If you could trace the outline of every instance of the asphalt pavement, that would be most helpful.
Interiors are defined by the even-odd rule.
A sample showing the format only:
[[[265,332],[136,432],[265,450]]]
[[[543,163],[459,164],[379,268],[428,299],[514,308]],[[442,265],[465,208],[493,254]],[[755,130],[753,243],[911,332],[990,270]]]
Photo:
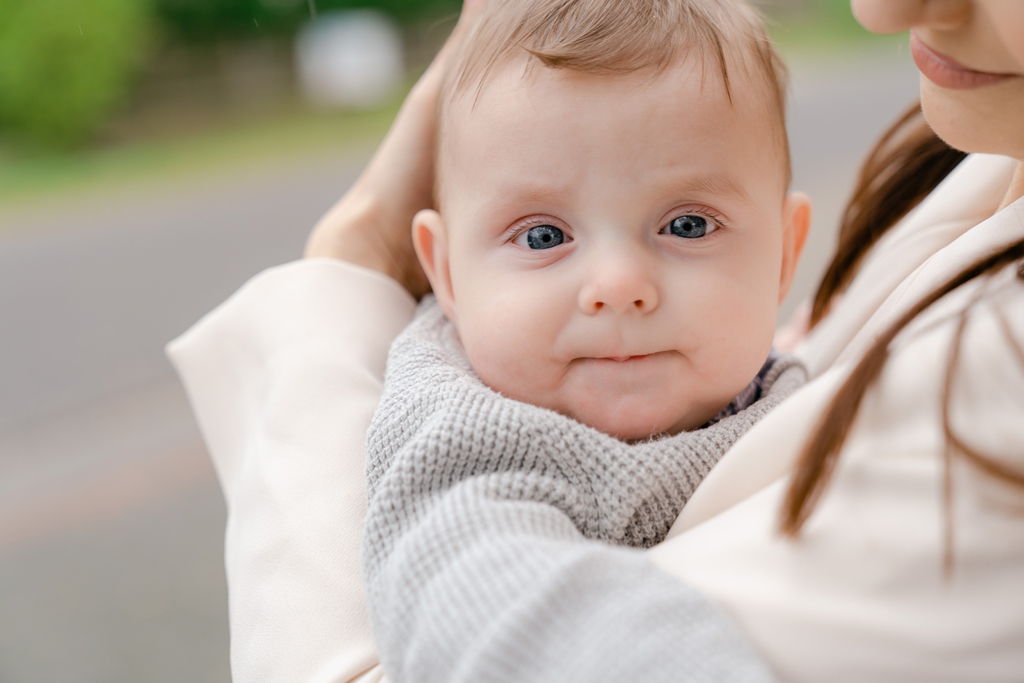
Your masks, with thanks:
[[[0,555],[0,682],[72,681],[101,683],[228,680],[226,597],[221,546],[225,513],[214,475],[184,397],[163,354],[163,345],[263,268],[299,257],[307,229],[356,176],[368,150],[321,150],[315,153],[161,184],[141,181],[123,187],[0,207]],[[887,122],[915,98],[917,80],[905,50],[888,44],[856,57],[797,58],[793,67],[793,102],[790,119],[796,187],[811,195],[816,207],[812,233],[790,302],[808,294],[834,243],[833,227],[862,155]]]

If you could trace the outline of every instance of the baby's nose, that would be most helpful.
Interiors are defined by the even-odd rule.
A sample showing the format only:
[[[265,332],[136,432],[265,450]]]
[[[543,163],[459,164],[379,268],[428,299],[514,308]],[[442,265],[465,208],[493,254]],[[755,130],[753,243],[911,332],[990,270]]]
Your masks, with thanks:
[[[591,280],[580,291],[579,302],[580,310],[589,315],[594,315],[602,311],[645,314],[654,311],[658,305],[658,293],[653,279],[638,263],[631,267],[620,267],[595,273]]]

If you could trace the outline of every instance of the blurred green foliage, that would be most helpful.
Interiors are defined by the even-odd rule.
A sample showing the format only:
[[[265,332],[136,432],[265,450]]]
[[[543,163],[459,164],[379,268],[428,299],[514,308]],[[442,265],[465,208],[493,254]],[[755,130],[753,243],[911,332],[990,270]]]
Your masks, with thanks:
[[[440,19],[456,17],[462,0],[0,0],[0,141],[14,142],[19,146],[66,149],[89,139],[106,121],[131,90],[144,60],[162,53],[152,46],[154,38],[202,55],[207,45],[228,46],[254,39],[286,42],[294,32],[314,15],[342,9],[377,9],[392,17],[410,33]],[[851,17],[848,0],[757,0],[773,19],[775,36],[787,45],[832,47],[847,42],[861,41],[867,35]]]
[[[386,13],[403,26],[412,26],[422,21],[456,14],[461,6],[461,0],[156,0],[157,13],[165,27],[180,39],[194,43],[257,35],[288,34],[310,19],[311,15],[332,10],[371,8]]]
[[[853,46],[880,39],[861,27],[853,16],[849,0],[760,0],[759,5],[769,19],[769,29],[775,39],[785,48],[803,49],[820,52],[831,51],[847,46]]]
[[[150,25],[148,4],[141,0],[3,0],[0,4],[0,128],[8,135],[33,144],[48,147],[66,147],[76,144],[95,131],[124,95],[138,66]]]
[[[425,22],[457,14],[462,0],[0,0],[0,136],[23,146],[63,149],[78,145],[99,129],[133,86],[133,80],[145,58],[148,40],[159,33],[160,38],[187,45],[222,43],[254,37],[286,38],[314,14],[340,9],[372,8],[384,12],[409,29]]]

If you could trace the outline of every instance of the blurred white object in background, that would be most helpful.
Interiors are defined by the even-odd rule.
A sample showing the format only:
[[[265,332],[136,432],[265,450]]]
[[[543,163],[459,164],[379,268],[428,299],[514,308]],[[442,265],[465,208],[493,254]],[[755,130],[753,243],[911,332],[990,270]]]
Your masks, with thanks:
[[[322,105],[353,108],[369,108],[379,105],[395,93],[404,80],[403,46],[398,30],[388,17],[374,10],[354,10],[320,14],[299,32],[296,43],[296,66],[302,91],[309,100]]]

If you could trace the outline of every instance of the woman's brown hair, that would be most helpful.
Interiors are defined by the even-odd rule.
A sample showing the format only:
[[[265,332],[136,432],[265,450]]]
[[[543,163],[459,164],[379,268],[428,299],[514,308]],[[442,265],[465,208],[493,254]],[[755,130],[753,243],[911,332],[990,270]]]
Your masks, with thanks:
[[[839,246],[813,301],[812,322],[817,323],[827,311],[833,299],[848,285],[868,248],[934,189],[965,156],[947,146],[927,126],[917,104],[904,114],[883,136],[866,161],[842,222]],[[799,533],[826,488],[865,393],[879,375],[888,358],[890,344],[907,325],[931,305],[964,284],[1024,259],[1024,240],[1019,240],[968,266],[917,303],[886,330],[859,361],[824,412],[798,458],[782,508],[781,530],[792,537]],[[1024,487],[1024,472],[1015,472],[972,448],[954,434],[949,419],[952,379],[958,358],[966,318],[964,314],[956,331],[944,382],[942,422],[947,445],[943,490],[948,515],[951,486],[948,457],[951,448],[990,475]],[[946,518],[946,569],[951,561],[951,526]],[[1011,334],[1004,323],[1004,333]],[[1024,363],[1024,352],[1018,349]]]
[[[812,301],[810,324],[816,325],[828,311],[831,303],[846,287],[852,279],[864,255],[877,240],[929,194],[966,156],[963,152],[952,149],[936,136],[925,120],[919,103],[915,103],[889,127],[869,154],[860,171],[854,190],[841,217],[838,242],[835,255],[826,270]]]

